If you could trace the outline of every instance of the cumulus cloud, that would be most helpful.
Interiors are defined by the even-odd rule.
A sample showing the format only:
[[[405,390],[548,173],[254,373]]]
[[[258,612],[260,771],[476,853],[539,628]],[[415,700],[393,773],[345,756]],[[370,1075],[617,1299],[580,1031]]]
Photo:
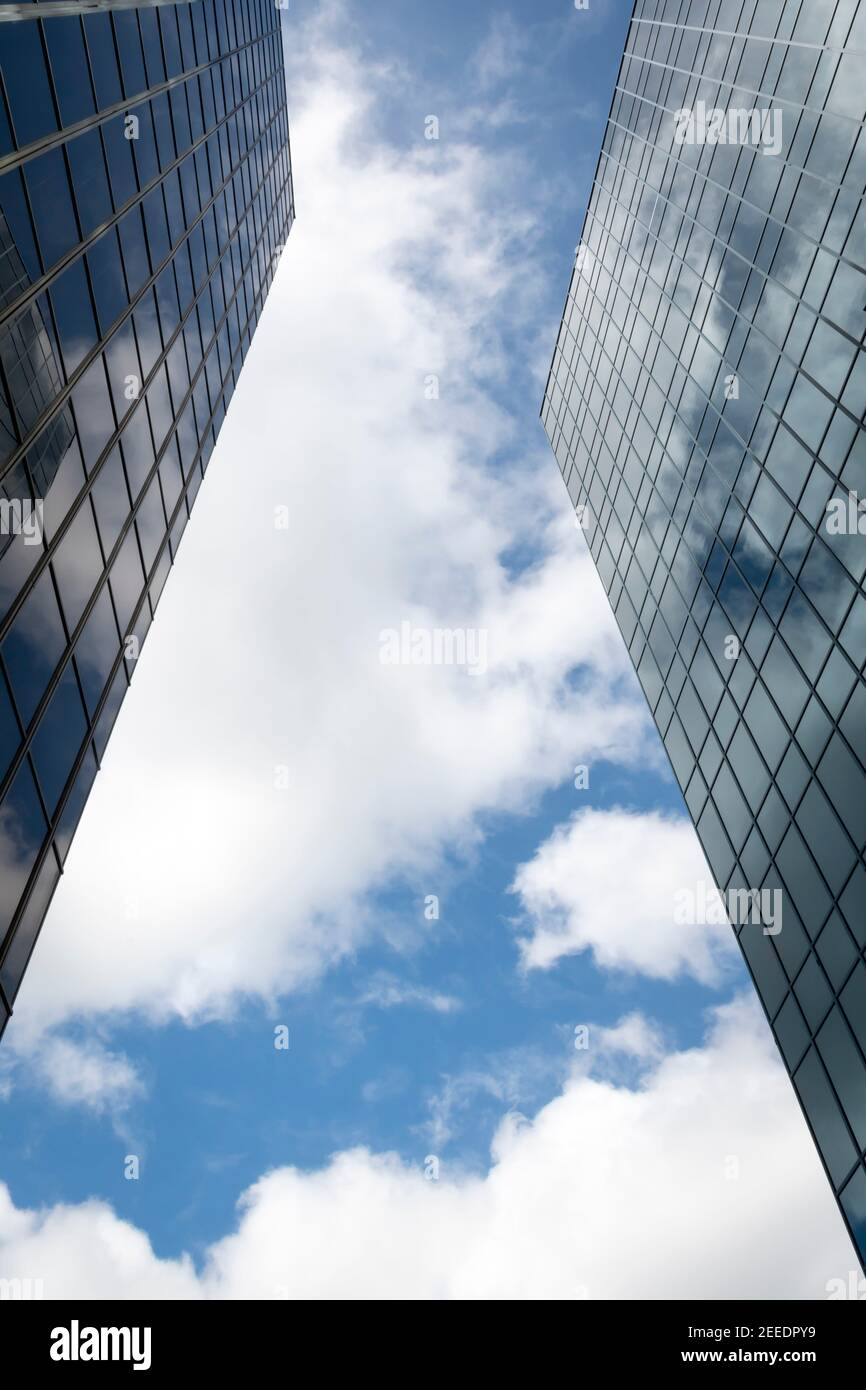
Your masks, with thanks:
[[[63,1105],[79,1105],[97,1114],[117,1115],[145,1094],[145,1084],[140,1074],[128,1057],[111,1049],[95,1038],[76,1040],[50,1034],[41,1038],[38,1047],[25,1054],[23,1068],[28,1080],[45,1090],[52,1099]],[[13,1069],[18,1060],[14,1049],[9,1049]]]
[[[507,149],[492,157],[459,140],[393,147],[379,134],[377,101],[387,77],[350,51],[334,49],[328,28],[311,24],[292,52],[293,147],[299,214],[204,485],[21,994],[9,1035],[24,1047],[41,1028],[132,1009],[152,1019],[227,1017],[245,995],[270,999],[309,980],[383,929],[368,901],[378,886],[412,878],[476,843],[484,810],[524,812],[541,791],[563,780],[575,756],[632,756],[646,734],[647,718],[593,565],[580,543],[532,408],[496,404],[509,378],[503,331],[538,334],[533,215]],[[487,674],[471,678],[463,666],[381,664],[380,634],[407,621],[416,629],[486,633]]]
[[[636,1012],[626,1016],[614,1027],[602,1028],[597,1031],[598,1041],[602,1048],[611,1053],[635,1059],[641,1062],[656,1061],[660,1059],[664,1051],[662,1031],[641,1014]]]
[[[107,1204],[95,1200],[75,1205],[60,1204],[40,1210],[19,1210],[14,1206],[6,1186],[0,1183],[0,1278],[20,1282],[22,1288],[38,1289],[45,1298],[193,1299],[202,1296],[192,1261],[186,1254],[179,1260],[159,1260],[145,1234],[117,1217]]]
[[[590,950],[598,967],[635,972],[667,981],[688,975],[707,985],[718,985],[739,955],[728,923],[677,922],[676,893],[696,891],[710,879],[701,848],[690,821],[656,812],[586,809],[558,827],[530,861],[519,867],[512,886],[525,913],[524,933],[520,938],[521,958],[525,969],[548,969],[564,956]]]
[[[358,1149],[338,1154],[326,1168],[310,1173],[287,1167],[266,1174],[241,1198],[237,1230],[209,1247],[198,1271],[189,1258],[158,1259],[143,1234],[101,1202],[21,1211],[0,1188],[0,1278],[43,1278],[46,1298],[356,1298],[490,1299],[661,1298],[825,1298],[830,1279],[846,1279],[858,1267],[802,1118],[754,1002],[739,999],[715,1012],[703,1046],[661,1057],[635,1089],[576,1071],[559,1095],[529,1121],[514,1114],[503,1120],[494,1140],[490,1170],[485,1176],[451,1176],[444,1162],[437,1182],[396,1156]]]

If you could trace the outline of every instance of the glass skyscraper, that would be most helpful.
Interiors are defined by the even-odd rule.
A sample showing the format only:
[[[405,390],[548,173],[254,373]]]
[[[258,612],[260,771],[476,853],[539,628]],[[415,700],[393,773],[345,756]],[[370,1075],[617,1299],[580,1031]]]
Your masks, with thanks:
[[[0,722],[0,1032],[5,1024],[219,431],[294,215],[280,13],[273,0],[182,0],[178,3],[102,0],[99,4],[45,3],[0,4]]]
[[[747,909],[731,921],[843,1215],[861,1256],[866,1255],[866,689],[863,672],[866,655],[866,355],[862,349],[866,323],[866,0],[636,0],[542,408],[542,420],[715,880],[726,901]],[[760,889],[782,905],[781,930],[755,919]]]

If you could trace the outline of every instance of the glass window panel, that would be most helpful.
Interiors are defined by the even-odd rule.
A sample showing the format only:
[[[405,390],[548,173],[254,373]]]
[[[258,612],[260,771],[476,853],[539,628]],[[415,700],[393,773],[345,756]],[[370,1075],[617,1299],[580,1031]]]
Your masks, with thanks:
[[[170,518],[173,512],[181,491],[183,481],[176,443],[173,437],[169,442],[160,465],[159,473],[166,516]]]
[[[788,990],[788,983],[773,946],[771,937],[764,935],[760,929],[756,930],[747,926],[740,935],[740,943],[752,972],[759,993],[769,1014],[774,1015],[778,1009]]]
[[[779,709],[792,727],[796,726],[808,700],[808,687],[797,671],[793,661],[777,637],[772,643],[762,666],[761,673],[762,679]]]
[[[861,959],[841,995],[841,1000],[848,1022],[858,1041],[862,1050],[866,1053],[866,966]]]
[[[72,395],[78,437],[86,468],[91,471],[115,427],[102,357],[98,356],[92,363],[74,389]]]
[[[854,586],[838,561],[828,548],[816,542],[813,546],[802,567],[799,582],[811,601],[831,628],[837,631],[846,616],[855,593]]]
[[[161,367],[156,372],[149,383],[146,394],[146,400],[155,446],[158,451],[171,428],[173,415],[165,368]]]
[[[110,572],[110,585],[118,622],[123,636],[128,632],[133,612],[144,588],[144,579],[135,531],[133,527],[127,534]]]
[[[99,109],[103,109],[120,101],[123,95],[118,70],[110,16],[106,12],[86,14],[83,22],[90,56]]]
[[[76,627],[91,596],[102,570],[102,562],[90,503],[85,498],[53,558],[52,564],[68,628],[71,632]]]
[[[144,379],[150,377],[163,348],[155,300],[152,291],[148,291],[136,307],[133,317],[136,341]]]
[[[120,220],[118,229],[122,250],[123,263],[130,297],[136,296],[150,277],[150,269],[140,207],[135,207]]]
[[[122,264],[116,230],[112,228],[95,242],[88,251],[86,258],[89,270],[100,323],[103,333],[107,332],[129,304],[123,277]]]
[[[814,1047],[812,1047],[794,1076],[794,1082],[817,1138],[822,1154],[834,1181],[839,1182],[847,1176],[856,1160],[857,1154],[836,1099],[833,1093]]]
[[[40,786],[49,815],[53,814],[62,791],[69,776],[86,730],[86,719],[77,686],[74,669],[68,664],[42,718],[32,744],[32,754]]]
[[[836,266],[833,279],[823,306],[823,313],[841,328],[859,338],[862,331],[862,306],[866,301],[866,274],[841,261]]]
[[[866,1089],[863,1085],[863,1060],[840,1009],[835,1006],[818,1034],[817,1043],[823,1060],[861,1149],[866,1147]]]
[[[183,70],[183,65],[176,16],[173,8],[165,10],[160,10],[157,17],[159,29],[161,33],[166,72],[168,77],[178,76]]]
[[[721,883],[726,883],[734,864],[734,857],[717,812],[712,805],[708,805],[698,823],[698,833],[715,876]]]
[[[801,1060],[809,1045],[810,1035],[793,995],[789,995],[778,1015],[773,1026],[782,1054],[790,1069],[794,1070]]]
[[[133,143],[126,138],[125,120],[122,115],[105,122],[101,128],[109,174],[109,179],[115,211],[119,211],[138,191],[137,179],[131,147]]]
[[[720,813],[722,821],[733,844],[735,851],[739,852],[747,837],[751,822],[748,808],[727,765],[723,764],[712,789],[712,797]]]
[[[776,855],[776,859],[792,898],[809,926],[810,934],[814,937],[823,923],[832,904],[830,897],[815,868],[802,837],[795,827],[791,825]]]
[[[818,767],[818,774],[833,804],[860,850],[866,841],[866,778],[862,769],[845,746],[838,734],[834,734],[825,754]]]
[[[121,442],[121,448],[133,500],[136,500],[153,465],[155,456],[146,409],[141,401],[137,407],[126,419]]]
[[[96,760],[89,747],[71,790],[58,824],[55,836],[55,843],[62,863],[65,860],[74,832],[97,772]]]
[[[792,595],[778,629],[792,651],[796,652],[796,658],[811,681],[817,680],[833,640],[817,618],[815,612],[798,591]],[[815,749],[818,753],[824,749]]]
[[[11,303],[33,281],[40,277],[41,267],[34,237],[32,224],[25,199],[22,175],[20,169],[15,169],[0,177],[0,206],[6,226],[0,225],[0,233],[4,255],[7,259],[4,274],[3,293],[4,303]]]
[[[3,36],[3,74],[18,146],[23,147],[57,129],[53,103],[37,24],[23,22],[14,22],[6,25]]]
[[[45,22],[44,29],[63,125],[70,125],[82,120],[95,112],[95,105],[87,68],[87,61],[80,19],[73,17]]]
[[[98,130],[90,130],[83,133],[69,143],[67,147],[76,204],[84,236],[88,236],[112,216],[112,206],[107,174],[100,137]]]
[[[25,176],[44,266],[50,268],[77,244],[78,234],[69,183],[61,150],[53,149],[25,165]]]
[[[866,1259],[866,1171],[860,1166],[843,1191],[841,1198],[842,1207],[850,1224],[862,1258]]]
[[[861,948],[866,948],[866,872],[861,865],[858,865],[841,896],[840,905],[848,926]]]
[[[866,762],[866,687],[861,679],[857,684],[840,722],[840,726],[842,731],[861,763]]]
[[[114,333],[105,348],[105,362],[116,418],[120,423],[142,391],[142,371],[138,356],[132,320],[128,318]]]
[[[146,65],[147,85],[152,86],[165,81],[166,76],[156,12],[144,7],[140,12],[139,20]]]
[[[119,636],[107,587],[102,588],[75,647],[75,661],[87,705],[92,716],[101,697],[113,663],[119,651]]]
[[[161,188],[150,191],[142,203],[148,246],[149,244],[151,270],[155,271],[169,253],[171,243],[169,236],[164,203]]]
[[[7,691],[5,679],[0,671],[0,780],[4,777],[11,761],[20,744],[20,730]]]
[[[826,973],[833,987],[838,990],[849,976],[853,965],[857,957],[857,948],[839,913],[834,911],[817,941],[817,952]],[[854,1023],[849,1012],[849,1022]]]
[[[52,284],[49,292],[60,342],[64,368],[67,379],[96,344],[97,330],[90,299],[83,261],[79,259],[73,262]]]
[[[817,451],[833,411],[833,402],[819,391],[803,375],[798,375],[784,409],[784,419],[810,449]]]
[[[45,857],[12,940],[0,966],[0,981],[8,998],[14,1002],[21,980],[59,877],[59,868],[53,854],[49,853]]]
[[[140,541],[145,570],[148,574],[155,560],[158,548],[165,535],[166,523],[161,500],[158,477],[155,476],[141,501],[136,517],[136,525]]]
[[[65,648],[65,637],[49,571],[40,576],[14,621],[2,646],[2,653],[19,713],[24,724],[28,724],[43,694],[48,681]]]
[[[139,32],[137,12],[118,10],[111,15],[119,53],[124,92],[125,97],[131,97],[145,90],[147,86],[142,46]]]

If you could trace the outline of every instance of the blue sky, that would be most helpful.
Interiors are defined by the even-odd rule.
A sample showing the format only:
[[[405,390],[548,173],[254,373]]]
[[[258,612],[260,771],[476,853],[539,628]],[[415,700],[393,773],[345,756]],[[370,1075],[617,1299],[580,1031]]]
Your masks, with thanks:
[[[3,1046],[1,1271],[103,1296],[365,1296],[546,1296],[815,1296],[856,1263],[726,929],[671,927],[673,894],[705,871],[537,419],[540,399],[631,8],[624,0],[593,0],[585,13],[560,0],[510,6],[368,0],[360,7],[293,0],[284,18],[298,217],[188,533]],[[381,668],[377,634],[407,620],[490,631],[490,671]],[[286,537],[269,520],[279,505],[290,507]],[[492,1207],[514,1213],[515,1232],[489,1217]],[[590,1025],[590,1049],[575,1050],[574,1028]],[[274,1027],[289,1026],[290,1049],[274,1049]],[[438,1184],[424,1179],[426,1156],[440,1159]],[[589,765],[589,789],[574,788],[576,765]],[[140,1158],[139,1180],[124,1178],[127,1154]],[[439,119],[439,141],[423,139],[428,116]],[[382,1215],[384,1255],[367,1224]],[[439,377],[439,399],[424,397],[429,374]],[[439,898],[438,919],[424,917],[428,894]]]

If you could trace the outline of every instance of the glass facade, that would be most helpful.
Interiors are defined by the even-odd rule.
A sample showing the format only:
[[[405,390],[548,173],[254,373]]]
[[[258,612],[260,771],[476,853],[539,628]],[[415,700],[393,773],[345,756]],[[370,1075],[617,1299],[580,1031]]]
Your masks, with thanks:
[[[863,672],[866,655],[866,432],[866,219],[862,200],[866,183],[866,0],[636,0],[542,409],[542,420],[719,890],[727,894],[780,893],[781,931],[744,919],[733,926],[843,1215],[862,1257],[866,1252],[866,689]]]
[[[0,6],[0,139],[0,1029],[6,1021],[222,423],[294,214],[280,12],[272,0],[183,0],[180,4],[115,2],[94,9],[69,3]]]

